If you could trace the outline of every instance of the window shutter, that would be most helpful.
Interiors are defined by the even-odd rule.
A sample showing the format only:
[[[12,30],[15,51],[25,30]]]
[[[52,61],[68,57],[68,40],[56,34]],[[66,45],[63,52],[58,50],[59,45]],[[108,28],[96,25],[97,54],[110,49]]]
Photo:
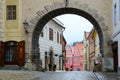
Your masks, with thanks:
[[[24,66],[25,62],[25,41],[20,41],[18,44],[18,65],[20,66]]]
[[[4,42],[1,41],[0,44],[0,65],[3,66],[4,66]]]

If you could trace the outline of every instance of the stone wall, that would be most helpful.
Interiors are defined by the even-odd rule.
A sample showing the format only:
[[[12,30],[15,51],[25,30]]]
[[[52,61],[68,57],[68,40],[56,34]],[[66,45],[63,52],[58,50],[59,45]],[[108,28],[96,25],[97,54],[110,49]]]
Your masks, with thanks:
[[[2,12],[3,8],[3,3],[2,5],[3,1],[4,0],[0,0],[0,42],[3,38],[3,16]]]
[[[33,61],[38,61],[36,58],[37,58],[38,52],[36,51],[39,51],[37,47],[38,47],[38,39],[39,31],[41,31],[42,27],[39,27],[45,24],[41,23],[38,24],[38,21],[44,18],[42,17],[54,10],[62,8],[74,8],[80,10],[82,10],[92,16],[97,22],[100,27],[96,26],[95,27],[97,30],[98,34],[101,39],[102,36],[102,39],[99,41],[101,41],[100,45],[100,51],[105,59],[104,60],[103,60],[103,65],[109,65],[104,63],[106,63],[105,60],[106,58],[109,63],[110,63],[111,67],[110,68],[113,66],[112,63],[112,55],[111,46],[108,45],[108,41],[110,41],[112,37],[113,29],[112,30],[113,25],[112,20],[112,0],[92,0],[94,1],[86,0],[54,0],[41,0],[43,1],[37,0],[36,1],[30,0],[23,0],[22,15],[22,20],[23,22],[26,18],[29,21],[30,25],[29,31],[31,32],[30,34],[31,39],[26,39],[26,44],[28,40],[31,44],[32,42],[31,46],[25,48],[27,53],[31,53],[31,51],[34,59],[35,57],[36,60]],[[47,18],[42,21],[44,22],[48,21],[47,20]],[[53,16],[57,14],[55,14],[50,15]],[[37,63],[39,62],[35,62],[35,64]],[[83,14],[81,15],[85,15],[86,14]],[[92,21],[94,25],[94,23],[92,20],[91,23]],[[29,45],[28,43],[26,46]],[[50,17],[49,15],[48,19]],[[57,13],[58,14],[61,12]],[[90,20],[89,17],[88,19]],[[99,30],[101,29],[102,31]],[[84,16],[86,17],[88,16]],[[102,41],[101,40],[104,39]],[[24,4],[25,3],[27,4]],[[43,4],[40,4],[41,3]],[[32,5],[29,5],[30,4]]]
[[[111,35],[113,31],[111,30],[113,30],[112,27],[112,0],[108,0],[110,1],[106,0],[107,1],[100,0],[101,1],[96,0],[92,1],[92,2],[88,0],[81,0],[77,1],[71,0],[68,3],[68,7],[71,7],[76,8],[81,10],[85,10],[83,11],[87,12],[94,17],[101,27],[102,31],[105,36],[103,36],[104,40],[104,44],[103,46],[104,48],[108,47],[105,51],[105,55],[103,56],[111,56],[110,50],[110,48],[107,44],[107,42],[111,39]],[[50,0],[44,1],[39,1],[37,0],[36,3],[32,1],[33,0],[29,0],[27,4],[28,4],[32,3],[31,5],[27,6],[26,5],[26,4],[23,4],[23,17],[22,15],[23,22],[26,18],[29,22],[30,21],[32,27],[30,27],[31,33],[34,29],[34,28],[39,20],[43,16],[49,12],[58,8],[64,8],[66,3],[62,1],[54,1],[56,0],[50,1],[52,0],[48,1]],[[23,3],[26,3],[27,0],[23,0]],[[38,3],[42,3],[41,5],[37,4]],[[110,53],[110,54],[106,54],[109,53]]]

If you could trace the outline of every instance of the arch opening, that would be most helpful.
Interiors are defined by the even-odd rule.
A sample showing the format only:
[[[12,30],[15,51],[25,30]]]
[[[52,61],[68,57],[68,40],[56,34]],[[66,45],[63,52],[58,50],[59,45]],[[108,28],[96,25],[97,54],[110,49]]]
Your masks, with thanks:
[[[32,62],[36,64],[39,64],[39,57],[36,56],[39,56],[39,53],[36,53],[36,49],[38,49],[39,37],[40,33],[47,22],[51,20],[51,19],[64,14],[75,14],[83,17],[92,23],[98,34],[100,43],[99,42],[100,48],[100,52],[103,58],[103,52],[104,54],[103,47],[103,34],[101,28],[98,23],[95,19],[96,18],[94,18],[88,13],[82,10],[81,10],[74,8],[61,8],[54,10],[50,12],[49,12],[40,19],[36,25],[33,31],[32,38]]]

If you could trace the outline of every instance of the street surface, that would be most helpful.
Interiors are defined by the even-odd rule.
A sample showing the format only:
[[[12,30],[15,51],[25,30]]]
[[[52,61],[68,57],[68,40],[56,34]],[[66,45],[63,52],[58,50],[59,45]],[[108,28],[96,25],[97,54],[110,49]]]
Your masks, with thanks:
[[[0,80],[120,80],[120,76],[118,76],[116,72],[96,72],[94,73],[90,71],[54,71],[56,72],[50,71],[52,72],[48,71],[43,72],[39,71],[30,71],[14,70],[0,70]]]
[[[97,79],[96,75],[92,72],[80,71],[62,71],[60,72],[46,72],[41,75],[37,78],[34,80],[100,80],[98,79]]]

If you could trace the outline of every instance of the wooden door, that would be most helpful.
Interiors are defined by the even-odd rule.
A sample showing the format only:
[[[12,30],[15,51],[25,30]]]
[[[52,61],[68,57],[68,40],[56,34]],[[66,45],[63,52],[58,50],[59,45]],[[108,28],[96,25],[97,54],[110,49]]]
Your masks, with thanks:
[[[14,41],[7,41],[9,42],[5,42],[4,51],[4,56],[5,60],[4,58],[5,61],[5,65],[17,65],[18,61],[18,44],[17,46],[18,42]]]
[[[0,45],[0,66],[4,66],[4,44],[1,40]]]
[[[20,66],[24,66],[25,62],[25,41],[20,41],[18,44],[18,65]]]
[[[118,70],[118,42],[115,42],[112,46],[113,56],[114,60],[113,58],[114,62],[114,71],[117,72]]]

